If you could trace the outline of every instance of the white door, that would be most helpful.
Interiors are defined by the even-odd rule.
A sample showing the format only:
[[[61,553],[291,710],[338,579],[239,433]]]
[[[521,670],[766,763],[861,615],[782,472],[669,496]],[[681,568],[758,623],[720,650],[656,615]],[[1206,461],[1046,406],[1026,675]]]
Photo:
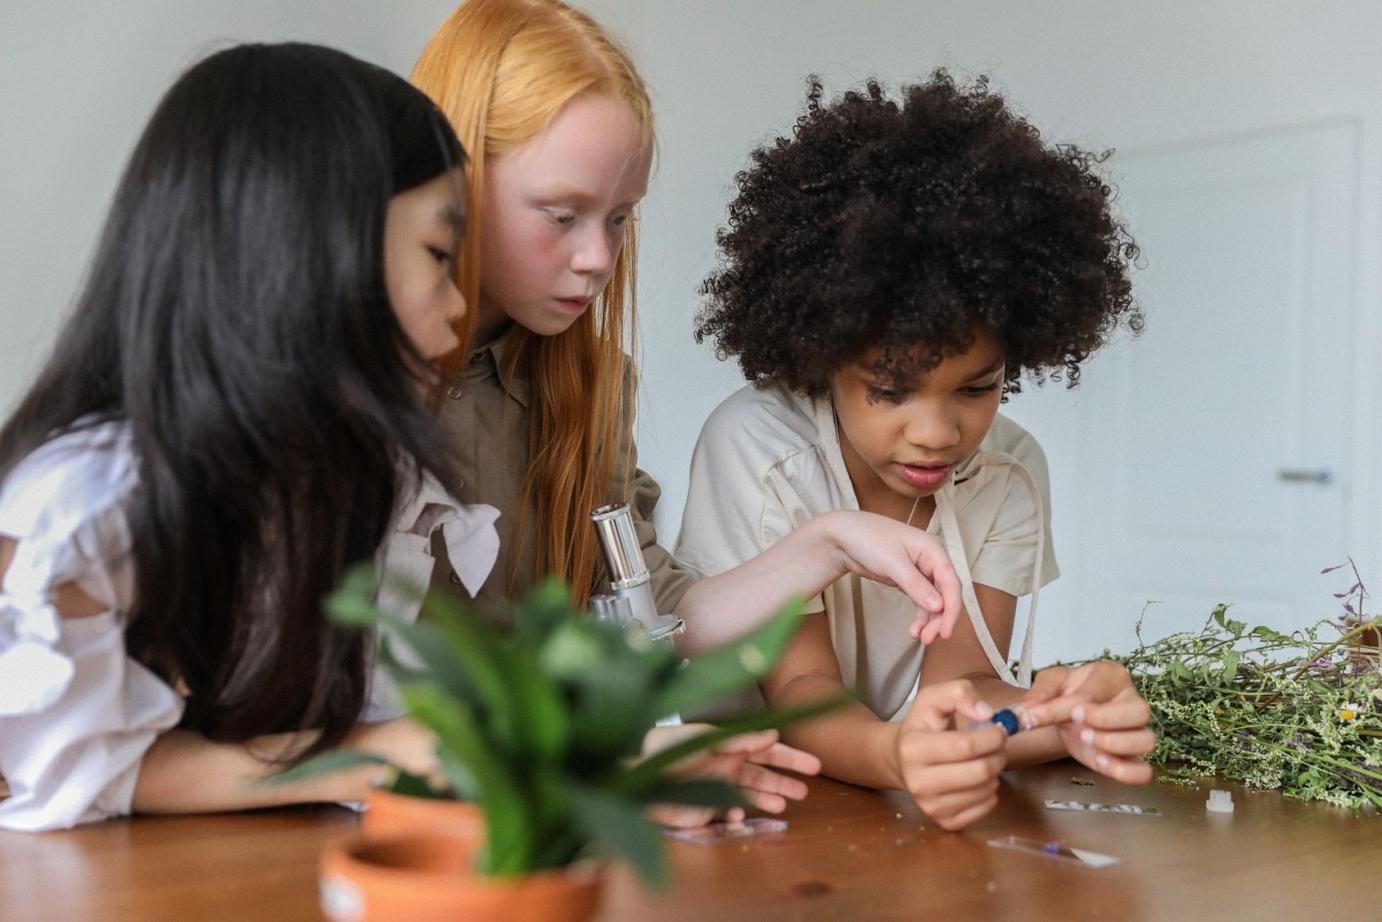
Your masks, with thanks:
[[[1333,123],[1118,156],[1109,164],[1146,267],[1135,276],[1147,323],[1144,336],[1115,344],[1090,362],[1061,429],[1075,437],[1078,452],[1061,451],[1067,469],[1053,469],[1053,486],[1074,512],[1067,523],[1056,519],[1056,548],[1077,578],[1041,617],[1060,620],[1061,654],[1129,649],[1133,625],[1148,600],[1144,636],[1200,627],[1216,602],[1231,602],[1240,621],[1298,627],[1338,613],[1331,593],[1337,581],[1319,571],[1344,559],[1350,477],[1344,466],[1349,432],[1358,139],[1353,123]]]

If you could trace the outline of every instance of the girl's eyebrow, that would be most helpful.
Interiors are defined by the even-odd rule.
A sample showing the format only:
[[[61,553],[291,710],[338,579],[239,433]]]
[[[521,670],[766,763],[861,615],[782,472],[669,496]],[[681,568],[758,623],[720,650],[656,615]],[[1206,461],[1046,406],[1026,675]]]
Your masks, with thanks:
[[[968,382],[985,377],[998,371],[1005,363],[1005,358],[1000,356],[984,368],[976,372],[964,380]]]

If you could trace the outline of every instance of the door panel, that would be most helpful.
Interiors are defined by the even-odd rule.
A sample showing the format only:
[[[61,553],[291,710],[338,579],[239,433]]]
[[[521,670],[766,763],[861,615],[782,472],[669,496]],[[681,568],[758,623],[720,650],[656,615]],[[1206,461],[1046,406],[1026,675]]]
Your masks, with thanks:
[[[1345,122],[1119,156],[1112,165],[1121,193],[1121,205],[1146,261],[1135,282],[1148,323],[1143,337],[1115,344],[1090,362],[1079,389],[1077,479],[1059,491],[1078,503],[1082,533],[1056,535],[1065,559],[1079,555],[1080,592],[1071,609],[1050,616],[1079,619],[1066,633],[1095,653],[1102,646],[1125,650],[1133,642],[1132,625],[1148,600],[1145,636],[1199,627],[1217,602],[1232,602],[1240,619],[1283,627],[1298,627],[1333,614],[1330,584],[1318,572],[1347,554],[1347,446],[1357,183],[1357,128]]]

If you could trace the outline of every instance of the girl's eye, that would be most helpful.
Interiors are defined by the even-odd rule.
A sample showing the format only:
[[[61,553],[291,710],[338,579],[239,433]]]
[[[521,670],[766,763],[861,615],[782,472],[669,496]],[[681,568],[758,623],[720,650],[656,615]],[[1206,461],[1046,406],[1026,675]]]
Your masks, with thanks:
[[[629,220],[631,216],[628,214],[620,214],[622,215],[617,215],[611,218],[611,222],[617,226],[624,226]]]
[[[449,264],[453,261],[452,254],[435,247],[427,246],[428,251],[438,263],[444,264]]]
[[[996,381],[990,384],[981,386],[968,387],[961,389],[961,395],[968,397],[981,397],[998,389],[999,383]]]
[[[896,404],[902,402],[902,396],[901,392],[895,389],[883,387],[869,386],[867,394],[867,399],[870,404],[875,404],[881,401]]]
[[[576,214],[571,212],[548,210],[549,217],[558,225],[571,225],[576,219]]]

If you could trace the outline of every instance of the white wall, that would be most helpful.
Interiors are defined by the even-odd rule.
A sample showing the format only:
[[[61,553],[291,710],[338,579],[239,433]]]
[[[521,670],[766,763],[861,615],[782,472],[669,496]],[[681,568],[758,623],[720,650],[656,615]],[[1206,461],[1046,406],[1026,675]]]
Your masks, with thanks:
[[[736,365],[717,363],[708,344],[697,348],[690,337],[698,283],[714,265],[714,233],[748,150],[789,126],[800,108],[806,74],[819,72],[834,91],[876,74],[895,84],[943,64],[962,72],[985,72],[1051,138],[1126,151],[1337,118],[1356,119],[1361,128],[1361,197],[1357,232],[1356,335],[1339,349],[1353,349],[1357,381],[1342,399],[1354,405],[1350,473],[1354,491],[1348,546],[1375,584],[1382,585],[1382,334],[1382,53],[1382,4],[1208,1],[1037,3],[995,0],[943,3],[912,0],[622,0],[610,0],[610,11],[626,15],[633,50],[654,91],[661,147],[660,164],[642,216],[642,460],[665,486],[658,524],[669,541],[677,528],[697,425],[717,402],[742,383]],[[1007,410],[1039,435],[1051,460],[1058,545],[1065,576],[1044,595],[1038,658],[1092,655],[1077,626],[1060,621],[1088,556],[1080,546],[1071,472],[1080,449],[1070,408],[1081,392],[1049,387],[1018,396]],[[1195,374],[1194,368],[1167,368],[1165,374]]]
[[[160,95],[184,68],[205,53],[236,41],[298,39],[325,43],[405,72],[412,60],[407,41],[391,41],[395,12],[371,0],[129,0],[118,2],[33,2],[6,0],[0,4],[0,169],[0,330],[0,407],[11,407],[39,366],[75,294],[126,159]]]

